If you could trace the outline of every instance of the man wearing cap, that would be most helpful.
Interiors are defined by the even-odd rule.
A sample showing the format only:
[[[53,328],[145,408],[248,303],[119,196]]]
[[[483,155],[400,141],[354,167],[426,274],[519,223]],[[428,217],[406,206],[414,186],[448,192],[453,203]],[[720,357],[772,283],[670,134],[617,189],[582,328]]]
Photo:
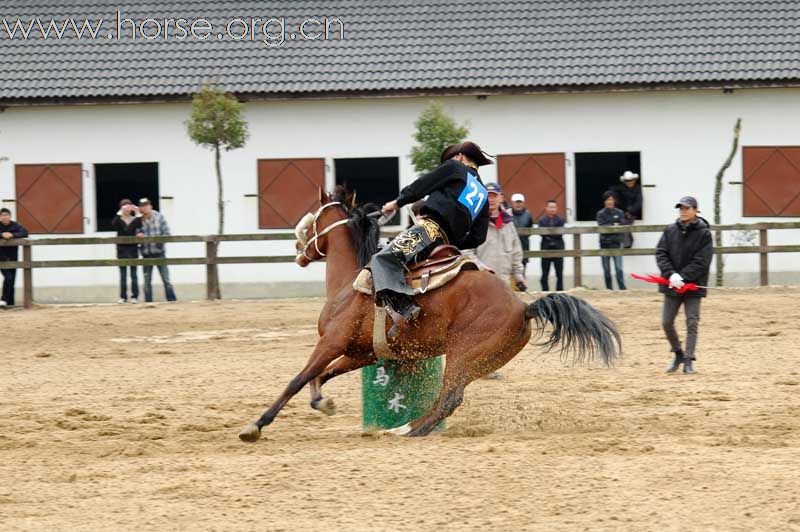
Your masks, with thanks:
[[[659,285],[659,291],[665,295],[662,312],[662,325],[674,355],[674,359],[666,371],[671,374],[677,371],[683,362],[684,367],[683,372],[689,374],[694,373],[693,363],[696,357],[695,353],[700,315],[700,302],[707,292],[704,287],[708,281],[710,265],[713,255],[713,241],[708,222],[698,215],[698,204],[694,197],[682,197],[675,206],[679,211],[679,217],[677,221],[666,228],[657,246],[656,259],[662,277],[669,279],[669,286]],[[673,323],[682,304],[686,318],[687,334],[684,350]],[[700,289],[679,294],[675,290],[690,282],[699,285]]]
[[[625,225],[632,225],[634,221],[642,218],[642,206],[643,202],[641,186],[639,182],[639,174],[629,171],[625,171],[620,177],[620,183],[612,186],[610,190],[614,194],[616,202],[616,207],[625,213]],[[629,248],[632,247],[633,239],[632,233],[623,233],[623,247]]]
[[[511,215],[502,208],[503,196],[501,188],[497,183],[488,183],[486,187],[489,200],[489,223],[485,242],[476,248],[475,254],[479,259],[493,270],[502,279],[509,280],[514,288],[520,291],[527,291],[522,263],[522,247]]]
[[[412,299],[413,289],[405,283],[404,273],[407,265],[425,259],[436,246],[449,243],[463,249],[475,248],[485,242],[489,218],[488,193],[478,173],[478,167],[492,163],[476,143],[468,141],[446,147],[441,156],[441,165],[402,189],[397,199],[385,204],[381,210],[386,214],[394,213],[397,209],[428,196],[421,208],[417,223],[394,238],[390,244],[374,255],[370,263],[373,279],[376,303],[385,306],[394,323],[388,335],[394,338],[412,320],[418,316],[420,309]]]
[[[511,195],[512,209],[512,213],[514,221],[514,225],[518,228],[528,228],[533,227],[533,221],[532,216],[525,205],[525,198],[523,194],[519,193],[515,193]],[[520,242],[523,252],[529,251],[530,247],[530,235],[519,235]],[[527,264],[529,259],[523,256],[522,262],[523,268],[523,276],[526,275]]]
[[[164,236],[169,236],[170,232],[167,222],[161,213],[153,209],[151,202],[148,198],[140,198],[139,203],[140,211],[142,215],[141,232],[137,233],[137,237]],[[141,254],[143,259],[154,259],[165,258],[165,245],[161,243],[142,243],[141,248]],[[176,297],[170,280],[168,267],[164,264],[156,266],[163,281],[167,301],[175,301]],[[152,302],[152,265],[145,265],[143,269],[144,273],[144,293],[146,302]]]

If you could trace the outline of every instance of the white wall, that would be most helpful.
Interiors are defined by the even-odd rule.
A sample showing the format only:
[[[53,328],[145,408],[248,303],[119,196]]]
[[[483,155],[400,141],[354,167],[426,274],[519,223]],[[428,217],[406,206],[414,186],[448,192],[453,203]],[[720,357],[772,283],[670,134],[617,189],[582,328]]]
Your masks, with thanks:
[[[443,98],[444,106],[459,121],[469,122],[472,138],[490,153],[566,152],[568,207],[574,208],[575,195],[573,153],[588,151],[640,151],[643,181],[657,187],[645,189],[645,224],[669,223],[674,217],[673,202],[682,195],[695,195],[710,218],[715,174],[729,150],[735,118],[743,118],[741,145],[800,145],[800,90],[761,90],[656,92],[535,95]],[[94,234],[94,163],[152,161],[159,162],[161,196],[174,196],[161,206],[175,234],[214,233],[216,192],[211,153],[190,143],[184,127],[190,104],[140,104],[10,108],[0,114],[0,154],[10,159],[0,163],[0,198],[14,198],[14,164],[80,162],[87,172],[84,181],[84,205],[88,236]],[[257,232],[257,201],[243,195],[257,193],[257,158],[324,157],[328,160],[328,184],[333,184],[332,158],[399,156],[401,185],[415,179],[409,158],[415,119],[428,102],[427,98],[383,98],[377,99],[258,102],[245,104],[251,135],[246,148],[223,154],[227,204],[227,233]],[[302,271],[293,264],[222,266],[222,282],[258,283],[324,279],[321,264]],[[110,268],[37,271],[34,286],[62,286],[115,285],[118,273]],[[70,248],[35,248],[35,258],[112,258],[113,246]],[[224,243],[222,254],[292,254],[290,242]],[[742,186],[725,186],[723,223],[761,221],[742,217]],[[204,267],[173,267],[173,280],[178,284],[202,283]],[[754,271],[759,263],[755,255],[728,258],[728,271]],[[203,252],[201,244],[169,245],[170,256],[197,256]],[[626,271],[653,271],[652,257],[626,258]],[[771,256],[771,270],[794,270],[794,255]],[[726,176],[726,181],[742,181],[740,150]],[[799,232],[771,232],[771,243],[796,242]],[[585,259],[584,271],[589,275],[600,273],[599,259]],[[637,246],[654,245],[658,235],[637,235]],[[494,166],[481,171],[485,181],[497,179]],[[596,237],[585,237],[584,247],[597,247]]]

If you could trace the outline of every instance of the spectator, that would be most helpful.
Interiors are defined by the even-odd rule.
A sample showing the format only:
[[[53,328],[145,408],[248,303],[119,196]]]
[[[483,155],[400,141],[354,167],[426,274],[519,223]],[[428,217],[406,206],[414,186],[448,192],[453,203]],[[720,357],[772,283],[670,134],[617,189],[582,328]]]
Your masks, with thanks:
[[[625,171],[620,178],[620,184],[612,186],[610,190],[614,193],[616,201],[616,206],[625,213],[625,225],[632,225],[634,221],[642,218],[642,206],[643,202],[641,186],[639,182],[639,175],[630,171]],[[631,248],[633,243],[633,237],[632,233],[623,233],[623,246],[626,248]]]
[[[502,208],[503,195],[500,186],[496,183],[487,183],[486,188],[488,193],[489,209],[489,223],[486,240],[476,248],[476,254],[479,259],[495,271],[501,279],[508,279],[512,288],[521,291],[527,290],[522,263],[522,247],[511,215]]]
[[[516,228],[531,228],[533,225],[532,215],[525,206],[525,196],[519,192],[511,195],[512,207],[512,212]],[[523,252],[530,251],[530,235],[519,235],[520,240]],[[523,275],[526,275],[527,264],[529,259],[523,256],[522,262],[523,266]]]
[[[117,231],[117,235],[121,237],[133,237],[142,231],[142,216],[138,208],[128,199],[120,200],[120,207],[112,221],[111,225]],[[127,280],[127,270],[130,269],[131,289],[131,303],[137,304],[139,295],[137,267],[133,265],[128,267],[120,265],[120,298],[118,303],[122,304],[128,301]],[[139,253],[137,244],[117,244],[117,259],[138,259]]]
[[[564,261],[563,257],[553,258],[542,257],[541,262],[542,275],[541,280],[541,286],[543,291],[549,291],[549,274],[551,263],[554,267],[556,276],[556,291],[563,291],[563,265]],[[550,200],[546,202],[545,215],[539,219],[537,225],[542,228],[553,227],[563,227],[565,223],[564,219],[557,214],[558,206],[556,200]],[[561,250],[565,249],[563,235],[542,235],[541,240],[541,250]]]
[[[28,232],[23,226],[16,222],[11,220],[11,211],[5,207],[0,210],[0,236],[5,240],[18,239],[28,237]],[[0,307],[7,307],[14,306],[16,269],[12,268],[0,270],[4,279],[2,290],[2,298],[0,301]],[[18,261],[18,246],[7,246],[0,246],[0,262],[14,262]]]
[[[713,242],[708,222],[704,219],[698,216],[697,201],[692,197],[683,197],[675,206],[679,210],[679,219],[665,229],[656,249],[656,261],[662,277],[669,279],[669,286],[659,285],[659,291],[665,295],[662,312],[662,325],[674,354],[674,359],[666,371],[673,374],[684,363],[683,373],[689,374],[694,373],[693,363],[696,357],[695,350],[697,341],[700,316],[700,302],[707,292],[705,288],[679,294],[673,289],[681,289],[688,281],[704,287],[707,283],[713,252]],[[685,349],[682,349],[674,322],[681,305],[684,306],[687,331]]]
[[[502,279],[507,279],[510,283],[512,290],[527,291],[522,260],[522,246],[511,214],[504,209],[504,197],[500,186],[496,183],[487,183],[486,188],[488,193],[489,209],[489,223],[485,242],[476,248],[475,252],[478,258],[493,270]],[[502,375],[496,371],[483,377],[484,380],[493,380],[502,379]]]
[[[614,194],[610,192],[606,192],[603,196],[604,204],[604,208],[598,211],[596,217],[598,226],[618,226],[624,223],[625,217],[624,212],[615,207],[615,199]],[[621,249],[623,242],[623,233],[607,233],[605,234],[600,234],[600,249]],[[622,256],[614,256],[613,258],[616,277],[618,287],[621,291],[626,289],[622,264]],[[612,279],[610,268],[611,257],[607,256],[601,256],[606,288],[613,291]]]
[[[169,236],[170,232],[166,221],[162,214],[154,210],[148,198],[143,198],[138,202],[142,216],[142,227],[137,236],[142,237],[149,236]],[[161,243],[142,243],[141,248],[141,256],[146,259],[154,259],[165,258],[165,245]],[[175,301],[176,298],[173,287],[170,281],[168,268],[166,264],[156,266],[163,281],[167,301]],[[145,265],[143,269],[144,273],[144,290],[146,302],[152,302],[152,265]]]

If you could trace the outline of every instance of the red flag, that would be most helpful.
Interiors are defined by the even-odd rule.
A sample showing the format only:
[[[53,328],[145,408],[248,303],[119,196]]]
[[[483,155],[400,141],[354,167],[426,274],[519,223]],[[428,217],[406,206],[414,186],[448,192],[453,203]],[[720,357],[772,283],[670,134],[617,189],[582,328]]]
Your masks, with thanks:
[[[634,273],[631,273],[631,276],[636,279],[651,283],[669,286],[669,280],[663,277],[652,275],[646,275]],[[672,288],[677,294],[683,294],[688,291],[698,291],[701,287],[696,284],[697,283],[685,283],[680,289],[676,288]]]

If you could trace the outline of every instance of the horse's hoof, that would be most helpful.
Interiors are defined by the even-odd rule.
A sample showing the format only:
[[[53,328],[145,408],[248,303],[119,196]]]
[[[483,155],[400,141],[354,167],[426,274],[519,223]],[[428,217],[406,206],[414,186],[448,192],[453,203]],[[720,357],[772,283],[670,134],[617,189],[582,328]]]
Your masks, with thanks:
[[[392,429],[384,431],[385,434],[388,434],[400,436],[408,436],[412,429],[410,422],[403,425]]]
[[[257,441],[260,437],[261,432],[259,428],[255,423],[251,423],[239,432],[239,437],[241,441],[253,443]]]
[[[336,406],[332,398],[323,398],[313,404],[313,408],[319,411],[328,416],[333,416],[336,412]]]

